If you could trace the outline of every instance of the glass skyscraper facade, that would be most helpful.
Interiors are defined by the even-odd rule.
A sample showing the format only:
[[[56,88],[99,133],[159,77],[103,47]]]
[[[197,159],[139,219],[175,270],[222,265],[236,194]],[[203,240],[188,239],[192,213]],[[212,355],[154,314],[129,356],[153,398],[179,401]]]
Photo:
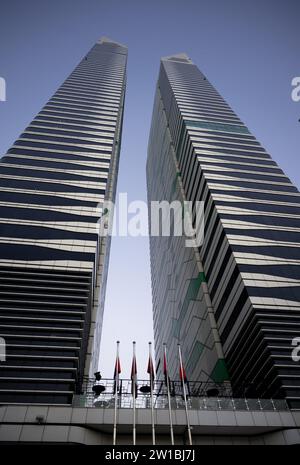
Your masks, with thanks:
[[[120,148],[126,79],[127,48],[104,37],[98,41],[42,109],[0,161],[0,287],[0,335],[6,342],[6,361],[0,364],[0,403],[35,403],[70,404],[74,391],[80,391],[82,378],[97,370],[110,243],[109,237],[100,237],[97,224],[103,213],[103,202],[115,198]]]
[[[181,343],[188,379],[220,382],[230,380],[235,396],[272,397],[285,397],[292,407],[300,407],[300,366],[292,358],[292,338],[299,336],[300,286],[300,215],[299,192],[208,80],[185,54],[162,58],[156,91],[148,151],[147,171],[148,201],[203,201],[205,210],[204,239],[200,247],[186,248],[184,237],[150,237],[150,245],[156,361],[160,375],[162,368],[162,344],[167,342],[171,375],[178,379],[177,343]]]

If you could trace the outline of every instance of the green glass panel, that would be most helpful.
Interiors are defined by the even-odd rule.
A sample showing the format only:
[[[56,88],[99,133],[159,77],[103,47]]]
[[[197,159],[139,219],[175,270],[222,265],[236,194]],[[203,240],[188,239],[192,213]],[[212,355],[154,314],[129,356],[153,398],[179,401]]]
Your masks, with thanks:
[[[191,279],[180,311],[179,317],[177,321],[177,325],[173,327],[173,331],[174,337],[178,337],[179,332],[185,315],[189,305],[190,300],[196,300],[201,283],[206,281],[204,272],[199,272],[198,276],[195,278]]]
[[[171,198],[172,198],[176,190],[177,184],[177,180],[180,175],[180,172],[177,172],[174,180],[172,184],[171,194]]]
[[[249,130],[245,126],[235,125],[225,123],[211,122],[199,121],[185,120],[185,122],[186,126],[199,127],[199,128],[215,130],[215,131],[240,133],[245,134],[250,134]]]
[[[218,360],[210,376],[213,380],[214,382],[219,383],[220,383],[226,380],[229,380],[229,376],[225,362],[225,360],[223,359],[218,359]]]

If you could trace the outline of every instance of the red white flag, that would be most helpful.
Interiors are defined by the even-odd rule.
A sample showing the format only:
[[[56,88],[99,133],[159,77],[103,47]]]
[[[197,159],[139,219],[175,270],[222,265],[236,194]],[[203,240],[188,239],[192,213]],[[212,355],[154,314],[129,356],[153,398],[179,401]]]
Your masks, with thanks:
[[[131,372],[131,379],[132,383],[131,388],[132,395],[135,395],[136,398],[137,394],[137,366],[135,353],[133,356]]]
[[[149,373],[150,378],[150,382],[153,387],[153,385],[155,377],[154,367],[151,355],[149,355],[148,365],[147,370],[148,375]]]
[[[114,375],[114,390],[113,388],[114,395],[119,389],[119,375],[121,372],[121,368],[119,356],[117,355],[115,364]]]
[[[180,371],[179,373],[181,382],[187,383],[187,379],[185,371],[183,364],[180,367]]]
[[[165,384],[170,390],[170,378],[168,372],[167,360],[166,351],[166,346],[164,349],[164,355],[163,368],[163,372],[165,380]]]
[[[179,347],[179,352],[180,358],[179,363],[180,361],[179,371],[179,375],[181,383],[182,389],[186,394],[186,389],[185,385],[187,385],[187,389],[189,392],[189,386],[186,374],[182,360],[180,346]]]
[[[115,364],[114,375],[114,379],[116,379],[116,378],[121,372],[121,368],[119,356],[117,356]]]

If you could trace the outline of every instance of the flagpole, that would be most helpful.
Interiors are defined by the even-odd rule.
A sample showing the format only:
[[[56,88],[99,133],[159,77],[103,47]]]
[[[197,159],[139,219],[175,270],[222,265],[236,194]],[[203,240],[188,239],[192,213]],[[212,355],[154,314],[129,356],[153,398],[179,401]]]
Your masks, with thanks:
[[[152,360],[152,345],[150,341],[149,343],[149,362],[151,359],[150,376],[150,381],[151,401],[151,411],[152,431],[152,444],[155,445],[155,431],[154,414],[153,395],[154,372],[154,370]],[[152,373],[151,371],[152,369]]]
[[[170,430],[171,440],[171,444],[174,445],[174,437],[173,428],[172,415],[171,406],[170,391],[170,387],[168,371],[166,369],[166,378],[167,390],[168,400],[169,414]],[[164,359],[167,364],[167,362],[166,343],[163,344],[164,348]]]
[[[132,383],[133,399],[133,445],[136,445],[136,369],[134,372],[134,375],[132,379]],[[137,362],[135,362],[136,358],[135,347],[136,343],[137,342],[133,341],[133,364]],[[133,385],[133,381],[134,379],[134,383]]]
[[[179,357],[180,365],[181,380],[182,384],[183,394],[184,398],[186,415],[187,425],[188,430],[189,444],[192,445],[192,439],[190,423],[189,418],[187,403],[187,399],[185,386],[184,371],[183,367],[181,351],[180,344],[178,344]]]
[[[117,421],[117,408],[118,398],[119,378],[119,365],[118,367],[119,361],[119,346],[120,342],[118,340],[117,342],[116,360],[115,369],[115,397],[114,416],[114,420],[113,439],[113,445],[116,445]]]

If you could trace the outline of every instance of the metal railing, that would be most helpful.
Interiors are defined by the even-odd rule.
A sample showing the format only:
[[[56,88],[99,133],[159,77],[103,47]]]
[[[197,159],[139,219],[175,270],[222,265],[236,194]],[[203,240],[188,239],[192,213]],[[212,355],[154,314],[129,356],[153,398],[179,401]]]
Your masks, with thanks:
[[[247,411],[251,410],[260,411],[281,411],[289,409],[287,402],[283,399],[234,398],[229,383],[194,382],[188,382],[186,385],[187,399],[187,405],[189,409],[202,410],[214,410]],[[89,379],[84,381],[82,393],[74,396],[73,403],[73,407],[90,407],[112,409],[115,407],[115,385],[114,380],[108,379],[102,379],[97,381]],[[126,379],[119,382],[118,397],[117,402],[118,408],[125,409],[133,408],[132,382]],[[149,381],[141,380],[137,384],[136,409],[147,409],[151,407],[150,388]],[[167,389],[164,381],[155,381],[153,387],[153,400],[155,409],[168,409],[168,402]],[[184,409],[185,407],[182,391],[182,385],[180,381],[170,381],[171,405],[172,409]]]

